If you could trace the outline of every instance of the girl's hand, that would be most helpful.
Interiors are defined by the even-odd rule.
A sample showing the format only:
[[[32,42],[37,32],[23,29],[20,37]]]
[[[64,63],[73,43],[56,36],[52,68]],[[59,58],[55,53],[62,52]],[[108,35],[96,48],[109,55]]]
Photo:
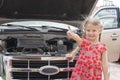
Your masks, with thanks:
[[[81,45],[82,41],[82,40],[79,35],[75,33],[71,30],[70,26],[68,26],[67,36],[72,39],[76,41],[78,45]]]
[[[69,25],[68,27],[67,35],[70,39],[71,37],[73,32],[72,31]]]
[[[73,62],[74,58],[72,55],[73,54],[66,54],[67,61],[68,60],[71,62]]]
[[[70,54],[66,54],[66,57],[74,57]]]

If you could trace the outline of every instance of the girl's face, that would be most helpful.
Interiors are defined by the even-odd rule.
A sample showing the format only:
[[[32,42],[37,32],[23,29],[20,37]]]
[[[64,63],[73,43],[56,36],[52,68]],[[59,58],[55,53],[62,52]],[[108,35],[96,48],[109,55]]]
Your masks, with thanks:
[[[101,29],[99,25],[98,27],[96,24],[96,26],[91,24],[87,24],[85,28],[85,35],[86,39],[87,39],[93,42],[97,41],[99,38],[99,34],[101,33]]]

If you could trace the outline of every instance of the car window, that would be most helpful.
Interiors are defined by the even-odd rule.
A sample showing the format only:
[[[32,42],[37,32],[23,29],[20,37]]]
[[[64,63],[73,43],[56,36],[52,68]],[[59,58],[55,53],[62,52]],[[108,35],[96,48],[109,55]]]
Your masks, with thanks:
[[[111,16],[107,16],[109,17],[103,17],[99,18],[103,25],[104,29],[106,29],[117,28],[117,23],[118,25],[117,21],[117,17]]]
[[[102,9],[94,15],[96,16],[94,17],[98,17],[96,18],[102,17],[106,15],[112,15],[117,17],[117,13],[116,9]]]

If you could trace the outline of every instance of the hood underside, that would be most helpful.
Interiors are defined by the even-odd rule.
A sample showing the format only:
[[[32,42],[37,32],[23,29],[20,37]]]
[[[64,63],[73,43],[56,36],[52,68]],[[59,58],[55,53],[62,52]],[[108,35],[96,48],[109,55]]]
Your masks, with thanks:
[[[43,19],[41,18],[48,19],[54,19],[71,20],[80,20],[87,16],[88,16],[88,15],[93,8],[94,6],[97,2],[97,0],[0,0],[0,16],[5,17],[5,16],[15,18],[38,18]]]

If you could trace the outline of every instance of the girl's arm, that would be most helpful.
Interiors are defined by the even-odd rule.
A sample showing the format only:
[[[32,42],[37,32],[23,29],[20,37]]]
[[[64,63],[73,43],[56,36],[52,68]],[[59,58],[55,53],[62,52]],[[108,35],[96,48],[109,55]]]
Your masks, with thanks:
[[[73,51],[68,54],[66,54],[66,57],[70,57],[73,58],[69,61],[73,61],[75,56],[78,52],[79,51],[79,47],[77,46]]]
[[[104,76],[104,80],[109,80],[109,76],[108,65],[107,55],[107,51],[105,51],[102,55],[102,67]]]
[[[76,34],[73,32],[72,31],[69,25],[68,28],[67,34],[69,38],[71,38],[76,41],[78,45],[81,45],[82,41],[82,40],[78,34]]]
[[[79,47],[76,47],[70,54],[71,57],[73,57],[78,53]]]

